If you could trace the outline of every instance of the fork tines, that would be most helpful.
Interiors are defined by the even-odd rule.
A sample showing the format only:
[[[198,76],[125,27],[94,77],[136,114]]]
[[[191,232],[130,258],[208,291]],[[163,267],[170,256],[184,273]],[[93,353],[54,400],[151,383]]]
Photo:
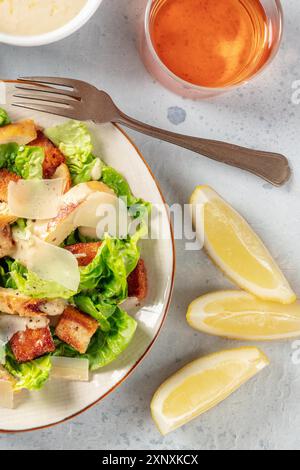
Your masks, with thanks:
[[[76,112],[76,105],[81,101],[77,86],[80,82],[76,80],[53,77],[22,77],[15,85],[15,91],[12,96],[15,100],[12,101],[12,106],[53,114],[76,119],[78,116]],[[45,104],[47,103],[54,103],[52,104]]]

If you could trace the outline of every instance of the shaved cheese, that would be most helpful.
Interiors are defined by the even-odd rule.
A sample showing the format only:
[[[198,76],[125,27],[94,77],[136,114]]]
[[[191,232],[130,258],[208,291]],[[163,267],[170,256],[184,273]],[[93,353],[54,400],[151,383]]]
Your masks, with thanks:
[[[105,232],[109,232],[113,236],[120,238],[126,237],[128,233],[128,211],[125,203],[120,199],[110,190],[105,191],[105,184],[97,182],[92,182],[81,184],[73,188],[62,197],[62,204],[57,217],[47,222],[37,222],[33,224],[33,232],[40,238],[52,244],[59,245],[77,228],[82,227],[97,229],[98,238],[101,238]]]
[[[80,235],[87,238],[93,239],[97,239],[97,232],[95,228],[91,227],[80,227],[79,230]]]
[[[5,344],[9,342],[10,340],[16,333],[24,331],[28,328],[29,329],[34,329],[45,328],[49,324],[49,320],[44,317],[36,317],[32,318],[15,316],[10,315],[0,314],[0,346]]]
[[[14,384],[16,383],[16,379],[2,366],[0,364],[0,381],[8,381]]]
[[[45,281],[53,281],[71,291],[77,292],[80,281],[80,273],[76,257],[68,251],[45,242],[32,234],[28,239],[23,239],[19,237],[17,232],[14,232],[14,239],[17,248],[11,256],[15,259],[19,261]]]
[[[63,193],[65,181],[59,177],[58,179],[48,180],[20,180],[17,182],[10,182],[8,186],[8,208],[11,214],[21,218],[41,220],[45,220],[55,218],[58,214],[61,203],[61,198]]]
[[[83,359],[60,357],[54,357],[51,359],[52,363],[51,377],[58,378],[73,381],[89,381],[89,362],[87,359]]]
[[[74,226],[77,227],[95,228],[99,239],[107,232],[111,235],[120,238],[126,237],[128,233],[128,213],[126,204],[120,199],[113,194],[102,192],[96,192],[88,197],[77,210],[74,219]]]
[[[1,408],[12,409],[14,408],[14,397],[13,386],[11,382],[9,381],[4,380],[0,380],[0,406]]]
[[[118,198],[114,195],[106,193],[101,192],[97,192],[90,195],[84,203],[77,209],[76,214],[74,218],[74,225],[78,227],[80,226],[89,227],[96,227],[99,220],[107,211],[112,210],[115,218],[116,218],[117,214],[118,204]]]

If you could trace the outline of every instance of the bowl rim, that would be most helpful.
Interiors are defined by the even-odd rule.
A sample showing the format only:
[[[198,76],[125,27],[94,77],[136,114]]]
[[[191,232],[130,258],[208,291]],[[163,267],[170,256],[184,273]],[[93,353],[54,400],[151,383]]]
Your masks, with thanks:
[[[6,34],[0,32],[0,43],[22,47],[30,47],[46,45],[59,41],[69,36],[85,25],[88,21],[96,12],[103,0],[87,0],[87,2],[74,18],[61,27],[53,31],[38,35],[27,36]]]
[[[79,411],[56,422],[41,426],[34,427],[29,429],[11,430],[0,429],[0,434],[14,434],[27,433],[50,428],[67,422],[84,413],[102,401],[112,393],[123,383],[124,383],[143,361],[151,350],[157,340],[166,320],[171,303],[175,280],[176,264],[176,254],[174,233],[170,215],[167,210],[167,216],[169,223],[171,239],[172,255],[172,271],[170,279],[170,288],[163,312],[163,316],[158,330],[143,355],[138,359],[125,376],[103,395],[89,405],[80,410]],[[147,169],[157,188],[164,204],[167,205],[166,200],[158,183],[150,167],[137,146],[122,128],[118,124],[113,124],[121,133],[135,150]],[[1,80],[5,83],[17,83],[17,80]]]

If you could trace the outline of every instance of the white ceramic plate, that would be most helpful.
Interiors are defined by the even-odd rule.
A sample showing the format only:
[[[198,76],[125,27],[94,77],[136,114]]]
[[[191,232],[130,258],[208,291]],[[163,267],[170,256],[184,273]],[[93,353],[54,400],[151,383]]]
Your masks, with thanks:
[[[170,301],[174,278],[175,260],[173,235],[167,212],[164,206],[164,199],[154,178],[141,155],[126,135],[114,125],[90,125],[95,139],[96,154],[101,155],[105,162],[119,170],[128,180],[135,195],[156,204],[160,205],[161,224],[163,239],[143,241],[142,256],[145,261],[149,278],[149,295],[141,309],[134,315],[138,322],[137,332],[130,346],[116,362],[92,375],[90,383],[68,382],[57,380],[51,380],[41,392],[21,392],[16,398],[16,405],[14,410],[0,410],[0,432],[14,432],[31,430],[52,425],[67,420],[84,411],[101,400],[122,383],[141,361],[149,350],[157,337],[165,319]],[[31,118],[44,127],[50,126],[64,121],[64,119],[49,115],[22,110],[5,106],[14,120],[24,118]]]

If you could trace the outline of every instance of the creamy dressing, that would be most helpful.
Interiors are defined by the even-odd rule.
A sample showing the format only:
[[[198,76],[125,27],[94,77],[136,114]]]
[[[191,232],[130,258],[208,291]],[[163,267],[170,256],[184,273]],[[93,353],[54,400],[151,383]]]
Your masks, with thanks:
[[[0,0],[0,32],[13,35],[22,35],[29,36],[42,34],[53,31],[63,26],[74,18],[80,12],[87,2],[87,0]]]

